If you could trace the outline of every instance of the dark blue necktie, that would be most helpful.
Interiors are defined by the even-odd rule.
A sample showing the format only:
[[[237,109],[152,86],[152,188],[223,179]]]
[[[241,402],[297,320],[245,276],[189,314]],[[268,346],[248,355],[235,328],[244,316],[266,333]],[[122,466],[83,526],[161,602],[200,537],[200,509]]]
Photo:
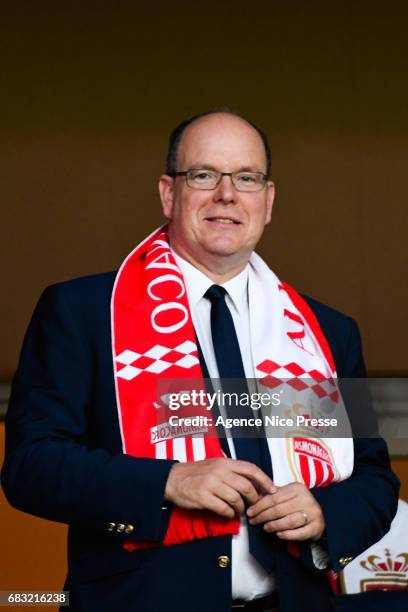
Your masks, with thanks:
[[[223,393],[249,393],[242,358],[234,324],[230,311],[225,301],[226,290],[222,287],[217,285],[212,285],[204,295],[211,303],[211,330],[214,350]],[[256,437],[234,437],[234,446],[237,458],[256,464],[266,473],[271,476],[272,470],[269,449],[262,429],[260,433],[252,430],[251,435],[257,434]],[[270,572],[274,566],[273,554],[271,548],[271,537],[263,531],[261,527],[248,524],[249,532],[249,544],[250,552],[266,571]],[[250,406],[240,404],[233,406],[226,402],[227,417],[253,418],[254,414]]]

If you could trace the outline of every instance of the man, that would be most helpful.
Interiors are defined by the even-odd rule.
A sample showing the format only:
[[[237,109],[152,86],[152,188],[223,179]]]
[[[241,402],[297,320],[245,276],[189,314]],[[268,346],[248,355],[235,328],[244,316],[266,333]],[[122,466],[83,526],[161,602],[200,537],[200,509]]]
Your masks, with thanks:
[[[69,571],[66,587],[70,592],[71,609],[81,611],[191,611],[268,610],[333,609],[333,593],[327,569],[338,570],[387,531],[396,510],[398,483],[391,471],[383,440],[356,440],[346,453],[331,449],[338,462],[326,468],[326,486],[309,489],[300,478],[293,477],[277,440],[233,441],[223,450],[217,438],[156,441],[154,404],[157,383],[165,376],[260,377],[265,363],[282,363],[327,372],[327,376],[359,377],[365,375],[358,333],[354,321],[312,300],[305,301],[278,280],[253,251],[271,215],[275,188],[269,179],[270,155],[266,138],[251,123],[229,112],[210,112],[183,123],[172,133],[166,174],[158,182],[167,225],[150,236],[128,257],[115,279],[115,273],[82,278],[48,288],[40,299],[27,334],[7,416],[7,448],[2,480],[9,502],[27,512],[69,524]],[[302,321],[300,339],[286,328],[287,321]]]

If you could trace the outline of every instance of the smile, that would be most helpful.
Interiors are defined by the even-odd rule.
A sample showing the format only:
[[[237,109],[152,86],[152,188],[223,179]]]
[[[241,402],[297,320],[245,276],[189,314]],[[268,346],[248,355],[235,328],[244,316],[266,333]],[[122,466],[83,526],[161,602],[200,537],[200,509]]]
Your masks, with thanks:
[[[207,221],[233,225],[234,224],[240,224],[240,222],[236,220],[231,218],[219,217],[210,217],[206,218]]]

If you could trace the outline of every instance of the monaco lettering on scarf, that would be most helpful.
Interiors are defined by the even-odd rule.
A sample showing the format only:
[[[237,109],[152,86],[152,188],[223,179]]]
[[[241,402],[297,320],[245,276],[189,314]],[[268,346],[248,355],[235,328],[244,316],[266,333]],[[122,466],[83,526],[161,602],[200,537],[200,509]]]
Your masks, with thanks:
[[[160,377],[175,379],[202,379],[195,334],[183,278],[170,248],[166,227],[161,227],[151,234],[128,255],[118,272],[112,294],[111,307],[112,346],[118,415],[124,453],[137,457],[194,461],[224,456],[219,440],[213,435],[157,436],[157,384]],[[293,389],[301,387],[309,394],[326,395],[336,402],[340,410],[345,412],[335,383],[336,373],[330,349],[316,319],[303,298],[287,285],[280,282],[259,256],[252,253],[248,286],[252,355],[260,385],[264,390],[273,389],[285,379],[294,382]],[[323,486],[346,478],[351,474],[353,466],[353,440],[346,438],[328,438],[324,440],[302,430],[288,432],[288,436],[268,439],[275,484],[281,485],[298,480],[309,486]],[[239,533],[239,519],[229,520],[205,510],[184,510],[175,506],[172,510],[168,528],[162,543],[130,541],[124,545],[129,550],[154,546],[165,546],[207,537]]]

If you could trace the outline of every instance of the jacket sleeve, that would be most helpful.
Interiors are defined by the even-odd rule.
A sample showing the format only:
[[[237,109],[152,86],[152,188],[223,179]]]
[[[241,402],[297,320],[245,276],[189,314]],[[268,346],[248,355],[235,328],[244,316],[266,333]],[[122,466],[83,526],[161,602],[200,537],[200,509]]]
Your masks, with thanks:
[[[354,438],[354,471],[348,479],[324,488],[316,488],[311,490],[322,509],[326,525],[326,540],[332,568],[336,571],[343,569],[345,565],[364,550],[383,537],[388,530],[397,510],[399,482],[391,470],[386,443],[379,436],[370,438]],[[349,327],[347,347],[344,356],[344,366],[338,371],[341,378],[358,378],[367,376],[362,355],[360,335],[356,324],[352,319],[348,319]],[[367,418],[372,418],[369,413]]]
[[[4,491],[9,502],[19,510],[48,519],[102,532],[113,531],[111,523],[124,525],[129,533],[113,533],[113,538],[160,541],[166,532],[170,511],[162,509],[165,484],[173,461],[137,458],[124,454],[113,455],[102,448],[93,448],[88,439],[88,423],[92,384],[92,349],[81,333],[69,304],[69,293],[64,283],[46,288],[35,310],[24,340],[19,366],[12,385],[12,392],[6,419],[6,454],[1,476]]]

